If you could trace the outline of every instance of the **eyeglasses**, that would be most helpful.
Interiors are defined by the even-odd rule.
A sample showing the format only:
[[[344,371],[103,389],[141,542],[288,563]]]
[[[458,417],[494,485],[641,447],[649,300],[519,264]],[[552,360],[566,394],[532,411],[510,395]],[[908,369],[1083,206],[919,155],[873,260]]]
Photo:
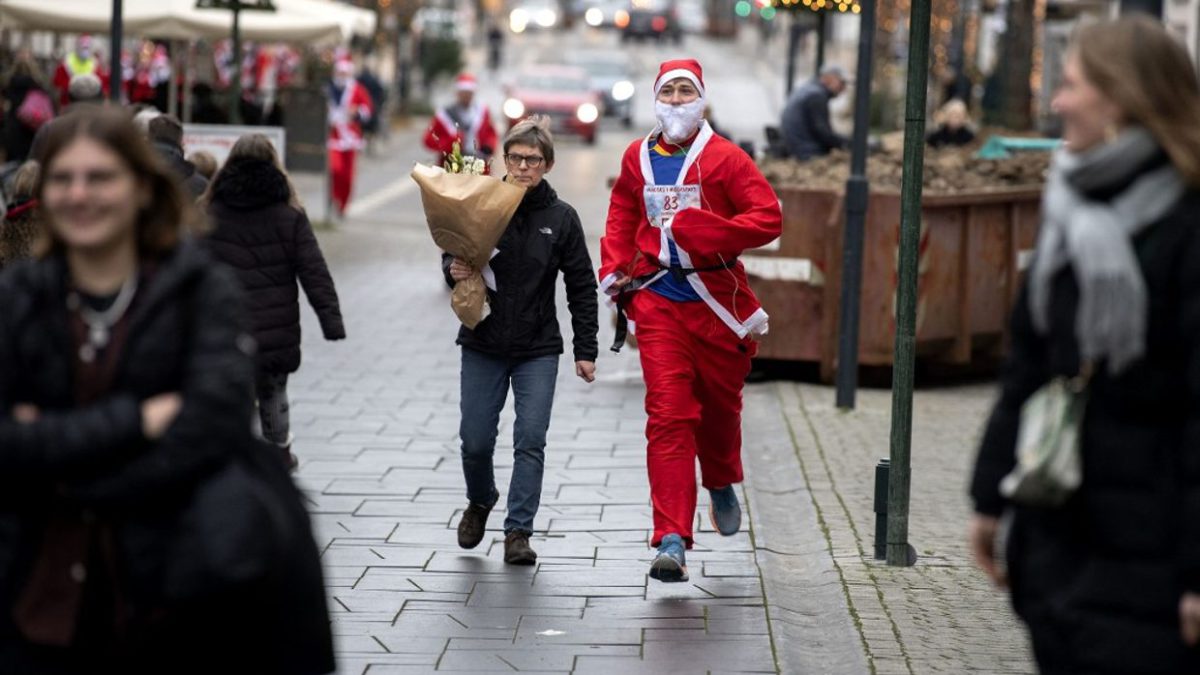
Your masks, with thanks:
[[[544,157],[535,155],[523,155],[512,153],[503,155],[507,165],[514,168],[519,167],[523,162],[528,168],[537,169],[544,163]]]

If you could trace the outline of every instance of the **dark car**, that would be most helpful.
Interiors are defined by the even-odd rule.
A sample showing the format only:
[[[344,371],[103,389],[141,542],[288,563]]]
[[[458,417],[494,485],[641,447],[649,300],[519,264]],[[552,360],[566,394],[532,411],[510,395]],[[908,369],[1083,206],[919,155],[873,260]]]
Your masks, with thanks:
[[[603,102],[594,90],[587,72],[577,67],[550,65],[536,65],[527,67],[518,74],[514,82],[505,87],[506,99],[502,108],[510,128],[519,121],[535,114],[542,114],[550,117],[554,134],[568,134],[582,137],[589,145],[597,142],[598,122]]]
[[[676,4],[674,0],[635,0],[628,11],[627,17],[620,17],[626,20],[618,22],[621,32],[622,41],[653,39],[662,42],[669,40],[681,45],[683,38],[683,29],[678,19]]]

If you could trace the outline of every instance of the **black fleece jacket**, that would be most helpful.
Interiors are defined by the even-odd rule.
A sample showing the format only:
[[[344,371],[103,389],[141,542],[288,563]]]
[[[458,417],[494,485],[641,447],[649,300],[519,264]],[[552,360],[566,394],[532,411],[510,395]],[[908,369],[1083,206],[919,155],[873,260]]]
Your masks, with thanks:
[[[515,358],[529,358],[563,353],[564,349],[555,302],[557,277],[561,270],[566,285],[568,305],[572,318],[574,361],[593,361],[597,358],[598,306],[596,279],[579,216],[570,205],[560,200],[551,186],[544,180],[528,192],[497,246],[498,252],[489,263],[496,279],[496,290],[489,289],[490,316],[472,330],[462,326],[456,344],[493,355]],[[453,257],[443,254],[443,269],[448,285],[455,286],[448,272]]]

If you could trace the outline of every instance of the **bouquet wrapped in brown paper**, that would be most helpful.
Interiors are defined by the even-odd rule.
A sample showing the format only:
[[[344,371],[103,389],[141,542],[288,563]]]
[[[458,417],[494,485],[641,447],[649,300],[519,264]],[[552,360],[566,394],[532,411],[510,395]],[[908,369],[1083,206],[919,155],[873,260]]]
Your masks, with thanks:
[[[446,168],[417,165],[410,174],[419,187],[427,223],[434,241],[442,250],[469,263],[477,271],[472,277],[456,284],[451,299],[452,309],[463,324],[472,330],[489,315],[486,285],[479,271],[487,264],[497,244],[525,194],[525,189],[482,174],[480,161],[455,153],[448,158]]]

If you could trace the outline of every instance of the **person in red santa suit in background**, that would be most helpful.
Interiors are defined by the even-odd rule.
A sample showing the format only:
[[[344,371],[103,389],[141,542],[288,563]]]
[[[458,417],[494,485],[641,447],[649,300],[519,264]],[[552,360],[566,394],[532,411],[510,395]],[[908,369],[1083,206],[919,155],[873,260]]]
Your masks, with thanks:
[[[85,34],[80,36],[76,42],[75,50],[67,54],[57,67],[53,79],[53,84],[59,93],[59,107],[65,107],[71,103],[68,93],[70,81],[74,76],[85,74],[94,75],[100,79],[103,91],[106,96],[109,90],[109,73],[95,52],[92,37]]]
[[[350,198],[354,181],[356,153],[364,147],[362,123],[373,115],[371,99],[368,93],[354,78],[354,63],[348,59],[339,59],[336,63],[333,77],[328,88],[329,102],[329,135],[327,146],[329,153],[329,168],[333,203],[339,218],[344,217]]]
[[[425,146],[438,154],[436,161],[440,166],[447,155],[452,152],[454,142],[459,141],[462,155],[478,157],[489,163],[499,141],[487,106],[475,102],[475,93],[478,87],[476,78],[464,72],[456,80],[456,99],[454,103],[440,109],[432,120],[424,138]]]
[[[658,549],[649,576],[664,582],[688,580],[685,551],[693,545],[693,524],[697,502],[696,461],[711,498],[710,517],[719,534],[731,536],[740,529],[741,511],[735,485],[742,481],[741,444],[742,387],[757,347],[753,336],[766,334],[768,317],[751,290],[738,254],[765,245],[780,237],[782,216],[778,198],[747,153],[717,134],[703,118],[706,101],[702,67],[691,59],[663,62],[654,85],[657,126],[648,137],[633,142],[624,153],[620,174],[613,188],[605,235],[601,241],[600,287],[619,306],[618,336],[614,351],[624,342],[625,322],[636,334],[646,387],[647,461],[653,509],[654,533],[650,544]]]

